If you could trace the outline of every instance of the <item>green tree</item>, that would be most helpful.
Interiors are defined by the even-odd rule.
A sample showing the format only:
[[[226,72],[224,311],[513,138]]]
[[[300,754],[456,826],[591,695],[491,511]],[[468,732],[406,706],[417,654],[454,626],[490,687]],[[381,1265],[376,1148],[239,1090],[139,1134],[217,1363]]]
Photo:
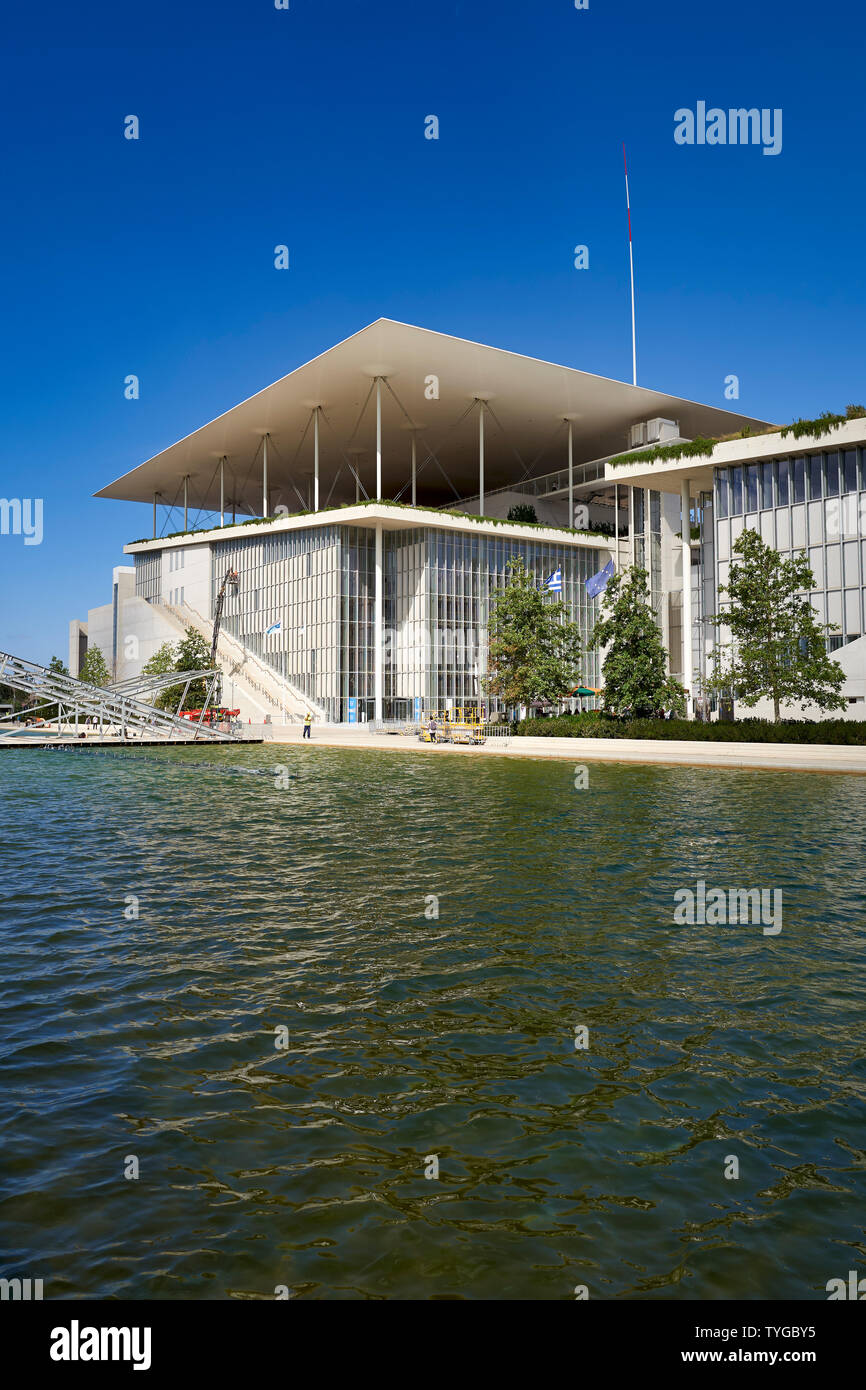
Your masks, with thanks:
[[[537,523],[538,520],[535,508],[532,504],[514,504],[507,513],[507,520],[516,522],[533,523]]]
[[[104,687],[108,685],[111,679],[111,674],[105,658],[101,650],[97,647],[89,646],[79,672],[79,679],[93,686]]]
[[[177,646],[169,641],[163,643],[142,667],[142,675],[159,675],[166,674],[177,669]]]
[[[504,699],[509,706],[527,705],[534,700],[559,700],[579,681],[582,643],[578,625],[566,620],[567,607],[560,601],[549,602],[538,588],[532,575],[528,574],[521,557],[513,557],[509,563],[506,587],[494,595],[491,605],[488,633],[489,637],[488,672],[485,684],[488,692]]]
[[[175,667],[179,672],[212,669],[210,644],[195,628],[188,626],[184,638],[177,644]],[[182,705],[183,710],[199,708],[203,705],[206,695],[206,681],[200,680],[191,684]],[[183,687],[172,687],[176,692],[175,699],[179,699]]]
[[[179,644],[165,641],[142,667],[142,675],[162,675],[177,670],[178,648]],[[170,710],[176,709],[183,687],[168,687],[160,691],[153,700],[154,707]]]
[[[687,693],[682,685],[667,673],[667,659],[660,632],[650,605],[647,570],[635,566],[611,577],[604,592],[602,612],[595,625],[589,644],[589,650],[608,647],[602,668],[604,683],[603,698],[606,712],[621,714],[628,710],[637,718],[653,717],[668,708],[681,715],[686,709]]]
[[[51,673],[66,676],[70,675],[68,669],[59,656],[52,656],[50,659],[48,669]]]
[[[751,708],[763,697],[773,700],[775,722],[779,722],[781,702],[818,705],[822,710],[846,708],[846,701],[840,692],[845,678],[841,667],[827,655],[826,636],[836,625],[819,624],[809,596],[817,586],[805,552],[785,559],[753,530],[744,530],[732,547],[742,562],[732,561],[727,585],[720,586],[720,594],[727,594],[730,605],[712,618],[717,627],[729,628],[732,638],[726,661],[723,655],[707,685],[716,690],[735,688],[739,701]]]

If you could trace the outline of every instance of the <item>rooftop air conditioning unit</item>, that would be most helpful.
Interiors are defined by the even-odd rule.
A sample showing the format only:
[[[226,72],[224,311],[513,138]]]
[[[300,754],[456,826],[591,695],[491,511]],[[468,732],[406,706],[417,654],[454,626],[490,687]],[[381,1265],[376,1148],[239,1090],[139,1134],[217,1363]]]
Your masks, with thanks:
[[[648,421],[646,425],[646,443],[664,443],[679,438],[679,427],[678,422],[658,417]]]
[[[636,448],[647,444],[647,426],[645,422],[631,425],[629,432],[629,448]]]

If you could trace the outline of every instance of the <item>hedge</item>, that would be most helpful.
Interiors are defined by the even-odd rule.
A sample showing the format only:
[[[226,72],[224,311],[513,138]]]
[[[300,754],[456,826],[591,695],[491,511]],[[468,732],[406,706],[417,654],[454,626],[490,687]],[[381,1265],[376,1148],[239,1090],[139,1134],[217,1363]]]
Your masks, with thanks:
[[[808,744],[834,744],[866,746],[866,721],[822,720],[783,720],[777,724],[769,720],[753,718],[739,719],[733,722],[707,722],[676,719],[621,719],[595,711],[588,711],[581,714],[547,717],[522,721],[512,727],[516,736],[749,742]]]

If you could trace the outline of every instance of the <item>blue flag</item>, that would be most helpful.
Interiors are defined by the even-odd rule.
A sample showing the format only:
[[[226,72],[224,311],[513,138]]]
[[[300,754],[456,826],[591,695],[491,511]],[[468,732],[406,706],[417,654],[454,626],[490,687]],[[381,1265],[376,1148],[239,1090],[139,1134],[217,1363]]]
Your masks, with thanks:
[[[562,593],[562,572],[559,566],[551,575],[548,579],[546,585],[547,589],[552,592],[558,593]]]
[[[282,626],[281,619],[271,625],[266,630],[265,636],[269,636],[281,632]]]
[[[585,588],[588,595],[593,598],[604,592],[610,579],[614,576],[614,562],[612,558],[602,570],[585,582]]]

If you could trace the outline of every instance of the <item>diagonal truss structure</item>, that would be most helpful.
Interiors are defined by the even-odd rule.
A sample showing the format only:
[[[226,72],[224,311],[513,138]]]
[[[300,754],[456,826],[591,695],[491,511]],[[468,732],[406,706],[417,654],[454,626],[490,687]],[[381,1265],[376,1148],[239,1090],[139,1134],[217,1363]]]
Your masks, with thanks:
[[[37,702],[27,710],[32,714],[43,708],[57,708],[58,729],[64,724],[77,732],[80,720],[96,720],[101,734],[110,729],[117,731],[122,741],[132,736],[179,742],[236,742],[238,736],[212,728],[204,722],[206,712],[213,699],[219,676],[217,671],[174,672],[159,676],[142,677],[105,688],[90,685],[70,676],[61,675],[11,654],[0,652],[0,682],[29,694]],[[148,693],[155,694],[161,689],[184,685],[178,709],[182,704],[191,683],[202,678],[208,682],[204,703],[196,723],[170,712],[155,708],[141,697]],[[0,735],[10,732],[9,720],[16,715],[0,721]]]

